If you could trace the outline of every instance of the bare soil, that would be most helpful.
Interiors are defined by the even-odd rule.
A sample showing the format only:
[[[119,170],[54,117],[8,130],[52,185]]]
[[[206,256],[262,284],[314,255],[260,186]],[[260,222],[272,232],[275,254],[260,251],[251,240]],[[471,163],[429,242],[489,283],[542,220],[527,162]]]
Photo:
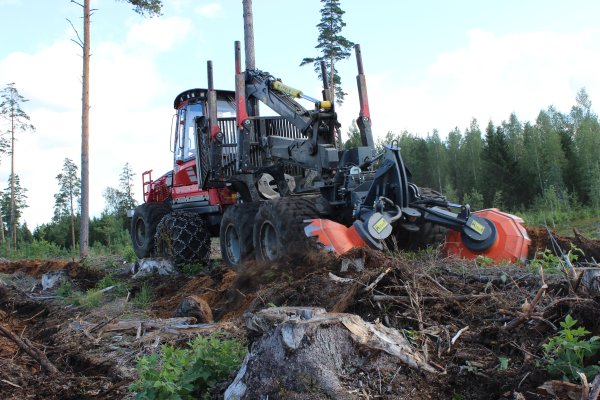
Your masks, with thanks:
[[[476,261],[445,258],[435,252],[398,254],[376,252],[362,249],[345,256],[348,261],[361,260],[365,267],[358,270],[352,266],[342,273],[343,260],[327,253],[313,253],[272,265],[247,264],[240,273],[220,265],[195,276],[153,277],[146,282],[152,286],[153,301],[147,310],[137,308],[123,296],[105,296],[101,306],[87,310],[56,297],[54,291],[42,292],[38,283],[42,273],[66,268],[76,290],[84,291],[94,286],[108,270],[83,267],[78,262],[39,260],[0,262],[0,325],[26,339],[55,365],[60,373],[51,374],[12,341],[0,334],[0,397],[4,399],[87,399],[132,398],[127,388],[135,377],[135,358],[160,350],[161,342],[184,343],[188,336],[177,338],[125,331],[110,331],[105,328],[115,321],[172,317],[181,300],[192,295],[205,300],[210,307],[217,326],[229,335],[251,342],[254,338],[245,336],[241,320],[242,314],[273,306],[319,306],[329,311],[355,313],[367,321],[381,321],[384,325],[398,329],[444,373],[433,376],[409,369],[385,354],[364,354],[369,362],[344,378],[348,392],[364,398],[393,399],[549,399],[558,398],[539,391],[538,387],[552,378],[540,364],[543,344],[569,313],[594,335],[600,335],[600,299],[561,274],[541,275],[525,266],[507,265],[482,265]],[[561,248],[568,252],[571,242],[583,249],[589,259],[599,260],[600,242],[576,236],[556,238]],[[545,229],[529,229],[533,257],[537,251],[552,247]],[[548,285],[545,294],[522,323],[514,324],[523,315],[544,283]],[[327,398],[317,393],[288,393],[284,396],[273,393],[268,398]],[[143,283],[131,281],[129,300],[138,293]],[[125,270],[113,270],[118,275],[127,276]]]

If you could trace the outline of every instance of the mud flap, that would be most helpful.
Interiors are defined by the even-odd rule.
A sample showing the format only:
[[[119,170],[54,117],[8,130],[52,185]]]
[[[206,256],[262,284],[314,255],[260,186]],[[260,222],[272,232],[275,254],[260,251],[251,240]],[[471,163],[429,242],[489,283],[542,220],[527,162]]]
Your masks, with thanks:
[[[349,228],[343,225],[327,219],[310,219],[303,222],[307,223],[304,230],[307,237],[315,237],[318,242],[323,245],[326,250],[331,251],[339,255],[343,254],[355,247],[368,247],[366,243],[361,237],[354,226]]]

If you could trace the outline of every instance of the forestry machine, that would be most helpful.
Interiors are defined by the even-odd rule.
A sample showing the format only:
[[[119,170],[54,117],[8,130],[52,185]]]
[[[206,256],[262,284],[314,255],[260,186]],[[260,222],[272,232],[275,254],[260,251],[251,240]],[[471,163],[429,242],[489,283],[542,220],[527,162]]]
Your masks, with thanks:
[[[419,187],[412,182],[411,174],[403,162],[397,142],[388,144],[378,153],[374,143],[360,46],[355,47],[358,70],[357,80],[360,109],[357,121],[362,146],[340,151],[336,138],[340,127],[330,93],[325,64],[321,64],[323,83],[322,100],[313,98],[258,69],[242,71],[240,43],[235,43],[235,91],[214,90],[212,61],[207,62],[208,89],[189,89],[176,97],[173,135],[174,169],[154,180],[150,171],[143,172],[144,203],[135,209],[131,226],[133,246],[138,257],[161,256],[171,257],[176,265],[203,260],[210,254],[210,236],[219,236],[222,256],[227,264],[236,267],[246,260],[274,261],[300,249],[303,242],[311,241],[340,254],[360,245],[379,249],[394,242],[401,248],[414,248],[445,239],[448,253],[471,257],[482,254],[497,260],[525,259],[529,239],[518,218],[493,209],[472,213],[468,205],[452,204],[437,192]],[[267,105],[278,116],[257,116],[258,101]],[[295,99],[302,99],[312,105],[308,110]]]

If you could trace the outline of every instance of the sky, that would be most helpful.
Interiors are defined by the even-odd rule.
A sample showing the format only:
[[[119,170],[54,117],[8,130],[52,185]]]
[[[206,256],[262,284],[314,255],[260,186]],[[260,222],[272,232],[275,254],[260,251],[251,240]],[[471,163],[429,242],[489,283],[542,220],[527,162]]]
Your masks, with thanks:
[[[505,0],[501,2],[474,0],[371,1],[341,0],[341,7],[345,10],[343,35],[361,46],[375,137],[405,131],[424,137],[436,130],[443,137],[456,127],[464,131],[474,117],[483,128],[490,120],[498,125],[514,112],[521,121],[535,121],[538,112],[552,105],[562,112],[568,112],[575,102],[576,93],[584,87],[593,103],[600,100],[600,3],[596,0]],[[152,169],[154,178],[172,169],[173,157],[169,146],[174,97],[192,87],[206,87],[206,60],[213,60],[216,88],[234,88],[234,40],[243,40],[242,0],[163,0],[163,15],[155,19],[138,16],[124,0],[92,0],[92,30],[90,144],[90,214],[99,217],[104,207],[103,190],[118,186],[119,175],[127,162],[136,173],[135,199],[142,201],[141,172]],[[15,170],[27,191],[29,207],[22,214],[30,229],[51,220],[58,176],[66,157],[80,165],[81,131],[81,52],[73,26],[81,32],[81,7],[68,0],[0,0],[0,89],[12,82],[28,101],[22,105],[37,130],[33,133],[19,133],[15,151]],[[316,49],[321,3],[317,0],[253,0],[256,66],[313,97],[320,97],[320,84],[311,66],[299,67],[301,59],[319,55]],[[337,108],[344,135],[359,111],[356,93],[356,64],[354,56],[338,64],[344,90],[348,93],[343,106]],[[0,188],[5,188],[10,171],[10,159],[0,159]],[[7,128],[0,120],[0,131]]]

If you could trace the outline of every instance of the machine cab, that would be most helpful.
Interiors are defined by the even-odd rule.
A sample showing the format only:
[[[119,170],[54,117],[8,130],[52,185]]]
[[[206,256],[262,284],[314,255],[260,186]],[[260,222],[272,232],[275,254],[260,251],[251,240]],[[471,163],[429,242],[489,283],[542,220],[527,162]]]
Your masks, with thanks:
[[[199,142],[197,133],[198,127],[202,127],[206,122],[208,115],[207,103],[208,89],[192,89],[182,93],[175,98],[174,105],[176,112],[174,119],[174,162],[173,187],[189,186],[188,191],[198,190],[199,183],[197,161]],[[217,118],[235,117],[234,98],[234,92],[226,91],[217,91]],[[200,149],[206,154],[209,149]]]
[[[196,124],[201,118],[206,118],[208,114],[207,105],[207,95],[208,91],[205,89],[193,89],[184,92],[177,96],[174,102],[174,108],[176,109],[175,122],[174,158],[177,165],[181,165],[195,158],[197,153]],[[226,91],[217,91],[217,118],[235,118],[234,92]]]

